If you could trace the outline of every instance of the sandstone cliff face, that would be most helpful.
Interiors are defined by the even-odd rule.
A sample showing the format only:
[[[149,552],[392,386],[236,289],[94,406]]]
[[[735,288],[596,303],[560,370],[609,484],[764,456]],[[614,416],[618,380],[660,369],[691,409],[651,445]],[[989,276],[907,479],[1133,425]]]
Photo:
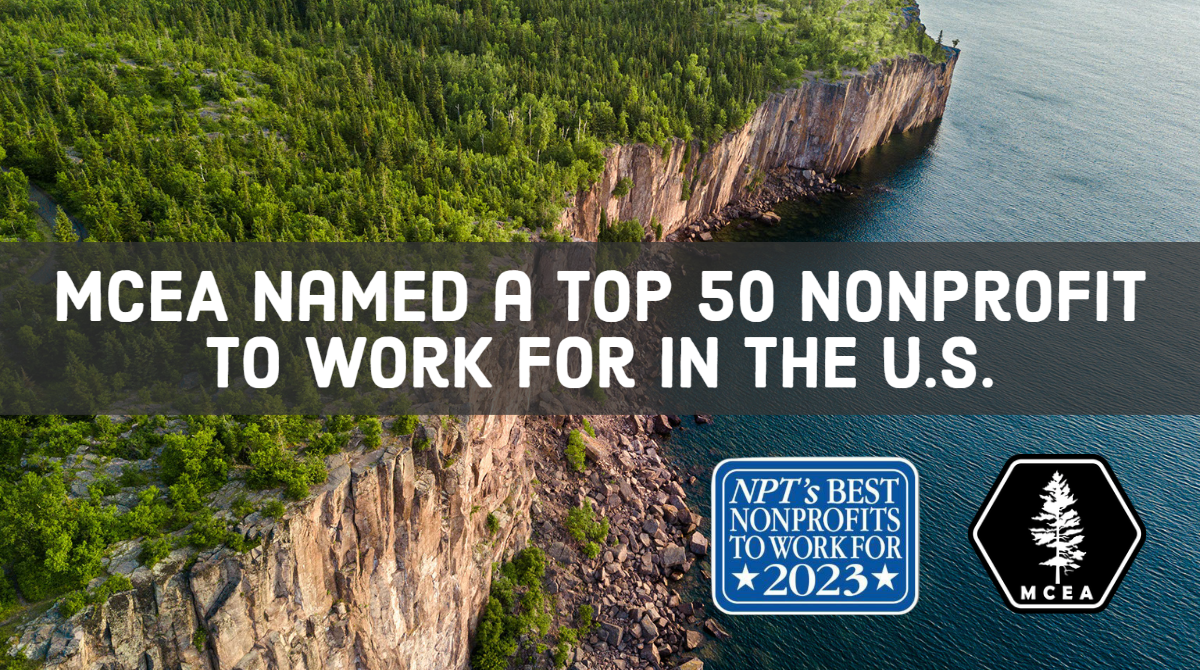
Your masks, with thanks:
[[[763,173],[786,166],[810,169],[829,175],[844,173],[868,150],[885,141],[894,132],[902,132],[941,118],[946,104],[957,54],[937,65],[918,55],[873,66],[868,73],[834,83],[812,82],[771,96],[759,106],[745,127],[726,135],[700,156],[700,142],[673,141],[668,150],[642,144],[618,145],[609,149],[603,174],[591,188],[574,195],[560,222],[574,237],[595,241],[602,209],[610,222],[635,219],[648,228],[655,217],[667,235],[736,201],[762,180]],[[617,199],[611,195],[619,179],[632,179],[631,192]],[[681,199],[685,182],[691,186],[690,199]]]
[[[151,571],[141,567],[131,574],[135,589],[63,622],[51,614],[22,634],[19,647],[33,658],[64,669],[149,670],[168,668],[271,670],[466,668],[470,649],[469,639],[488,595],[493,564],[525,546],[529,536],[530,472],[525,460],[522,417],[477,416],[428,425],[431,448],[414,451],[406,438],[386,441],[379,451],[338,455],[328,481],[309,499],[293,507],[280,523],[261,522],[262,546],[243,555],[221,550],[204,554],[191,566],[180,552]],[[489,511],[499,517],[501,529],[493,537],[485,527]]]

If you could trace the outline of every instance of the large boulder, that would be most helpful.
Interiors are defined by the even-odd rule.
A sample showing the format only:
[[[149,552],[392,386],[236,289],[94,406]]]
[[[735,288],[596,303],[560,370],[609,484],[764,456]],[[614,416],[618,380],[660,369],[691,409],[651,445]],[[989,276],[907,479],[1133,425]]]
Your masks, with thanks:
[[[611,647],[616,648],[621,644],[624,632],[622,627],[605,622],[602,626],[602,632],[604,633],[607,644]]]
[[[574,552],[564,544],[560,542],[553,542],[548,549],[547,553],[550,557],[564,564],[570,564],[574,562]]]
[[[673,427],[669,419],[666,415],[657,415],[652,420],[652,428],[654,433],[664,436],[670,435]]]
[[[610,447],[598,438],[594,438],[582,432],[580,432],[587,457],[597,463],[609,463],[612,451]]]
[[[677,544],[671,543],[664,549],[662,563],[664,567],[671,568],[682,566],[686,562],[687,558],[685,550]]]
[[[661,667],[661,659],[659,650],[655,644],[651,643],[646,645],[642,652],[642,658],[647,661],[648,661],[656,668]]]
[[[731,636],[722,626],[712,619],[707,619],[704,624],[705,629],[710,635],[719,640],[725,640],[730,638]]]
[[[648,615],[642,619],[640,623],[642,631],[642,638],[647,641],[653,641],[658,637],[659,633],[657,626]]]

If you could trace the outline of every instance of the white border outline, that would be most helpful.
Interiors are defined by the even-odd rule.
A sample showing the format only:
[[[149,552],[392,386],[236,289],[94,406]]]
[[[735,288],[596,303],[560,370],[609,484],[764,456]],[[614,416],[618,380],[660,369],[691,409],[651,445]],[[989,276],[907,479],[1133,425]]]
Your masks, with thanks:
[[[723,579],[721,594],[727,603],[745,606],[756,605],[774,605],[785,606],[798,603],[781,603],[759,600],[741,601],[729,596],[727,592],[728,583]],[[893,600],[868,601],[864,600],[852,602],[856,605],[895,605],[907,599],[912,586],[907,579],[904,592],[897,598]],[[780,472],[762,468],[734,467],[723,473],[720,489],[724,491],[727,478],[736,473],[763,473]],[[903,481],[908,489],[912,486],[908,473],[896,468],[882,468],[864,469],[855,472],[870,473],[896,473]],[[828,468],[795,468],[788,473],[827,473],[832,470]],[[804,603],[814,605],[835,605],[845,603],[845,600],[815,600]],[[911,510],[906,510],[904,517],[904,528],[911,528]],[[725,547],[721,545],[721,564],[725,563]],[[912,554],[920,550],[912,546],[905,548]],[[722,531],[726,530],[725,519],[722,519]],[[907,568],[907,559],[902,565]]]
[[[795,463],[843,461],[878,462],[902,462],[912,469],[914,477],[913,484],[913,500],[915,508],[913,532],[915,549],[913,571],[913,602],[903,611],[877,612],[818,611],[764,612],[734,612],[724,609],[711,594],[716,593],[718,571],[715,560],[710,581],[710,597],[715,607],[723,613],[734,616],[749,615],[794,616],[832,615],[851,616],[893,616],[907,614],[915,608],[919,600],[920,589],[920,476],[915,464],[903,457],[890,457],[787,457],[733,458],[722,460],[713,468],[710,489],[710,511],[715,515],[717,508],[717,497],[716,474],[725,464],[743,461],[776,462],[791,462]],[[715,559],[716,537],[713,541]]]
[[[1126,501],[1121,489],[1103,462],[1095,457],[1082,457],[1076,458],[1062,457],[1060,458],[1019,458],[1008,463],[1001,479],[994,487],[983,510],[971,530],[971,536],[976,547],[987,563],[995,582],[999,584],[1009,605],[1016,610],[1066,610],[1099,611],[1107,605],[1117,584],[1125,574],[1134,554],[1140,547],[1144,538],[1142,527]],[[1135,529],[1136,535],[1129,550],[1111,579],[1100,599],[1091,604],[1018,604],[1009,590],[1008,586],[998,572],[991,558],[980,540],[978,533],[1000,491],[1017,465],[1026,464],[1090,464],[1099,468],[1119,501],[1129,520]]]

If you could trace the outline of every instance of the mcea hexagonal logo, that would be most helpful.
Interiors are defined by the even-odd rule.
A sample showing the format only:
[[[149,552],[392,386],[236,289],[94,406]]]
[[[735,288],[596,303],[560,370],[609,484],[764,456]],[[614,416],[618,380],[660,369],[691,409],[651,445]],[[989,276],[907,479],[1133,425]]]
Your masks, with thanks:
[[[1009,459],[971,526],[970,539],[1010,610],[1025,612],[1093,612],[1105,609],[1145,539],[1145,528],[1105,458],[1095,455],[1061,456],[1023,455]]]

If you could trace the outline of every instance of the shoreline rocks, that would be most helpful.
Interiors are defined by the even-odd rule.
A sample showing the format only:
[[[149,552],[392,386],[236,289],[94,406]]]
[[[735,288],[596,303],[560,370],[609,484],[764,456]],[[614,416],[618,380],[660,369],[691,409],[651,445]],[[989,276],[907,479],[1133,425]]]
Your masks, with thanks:
[[[660,455],[661,439],[682,423],[681,417],[661,416],[587,416],[596,437],[585,434],[584,417],[552,417],[539,427],[531,426],[531,446],[540,457],[535,459],[535,475],[542,484],[534,514],[531,544],[544,548],[555,560],[546,572],[559,603],[560,624],[565,622],[584,603],[594,607],[597,629],[581,640],[570,667],[581,670],[702,669],[703,663],[689,654],[705,642],[705,603],[685,601],[676,585],[695,571],[708,552],[708,540],[700,529],[703,518],[688,505],[688,488],[695,478],[670,466]],[[609,536],[596,558],[589,558],[563,528],[568,511],[589,502],[597,514],[609,519]],[[572,472],[562,454],[573,429],[585,437],[584,444],[597,443],[598,460],[589,449],[586,471]]]
[[[737,221],[739,229],[749,227],[755,223],[772,227],[779,225],[783,219],[771,209],[782,202],[803,198],[816,198],[823,195],[847,192],[847,188],[837,183],[835,178],[826,176],[811,169],[796,169],[785,166],[769,174],[763,184],[753,194],[732,204],[727,205],[717,212],[684,227],[667,237],[667,241],[711,241],[715,232]]]

